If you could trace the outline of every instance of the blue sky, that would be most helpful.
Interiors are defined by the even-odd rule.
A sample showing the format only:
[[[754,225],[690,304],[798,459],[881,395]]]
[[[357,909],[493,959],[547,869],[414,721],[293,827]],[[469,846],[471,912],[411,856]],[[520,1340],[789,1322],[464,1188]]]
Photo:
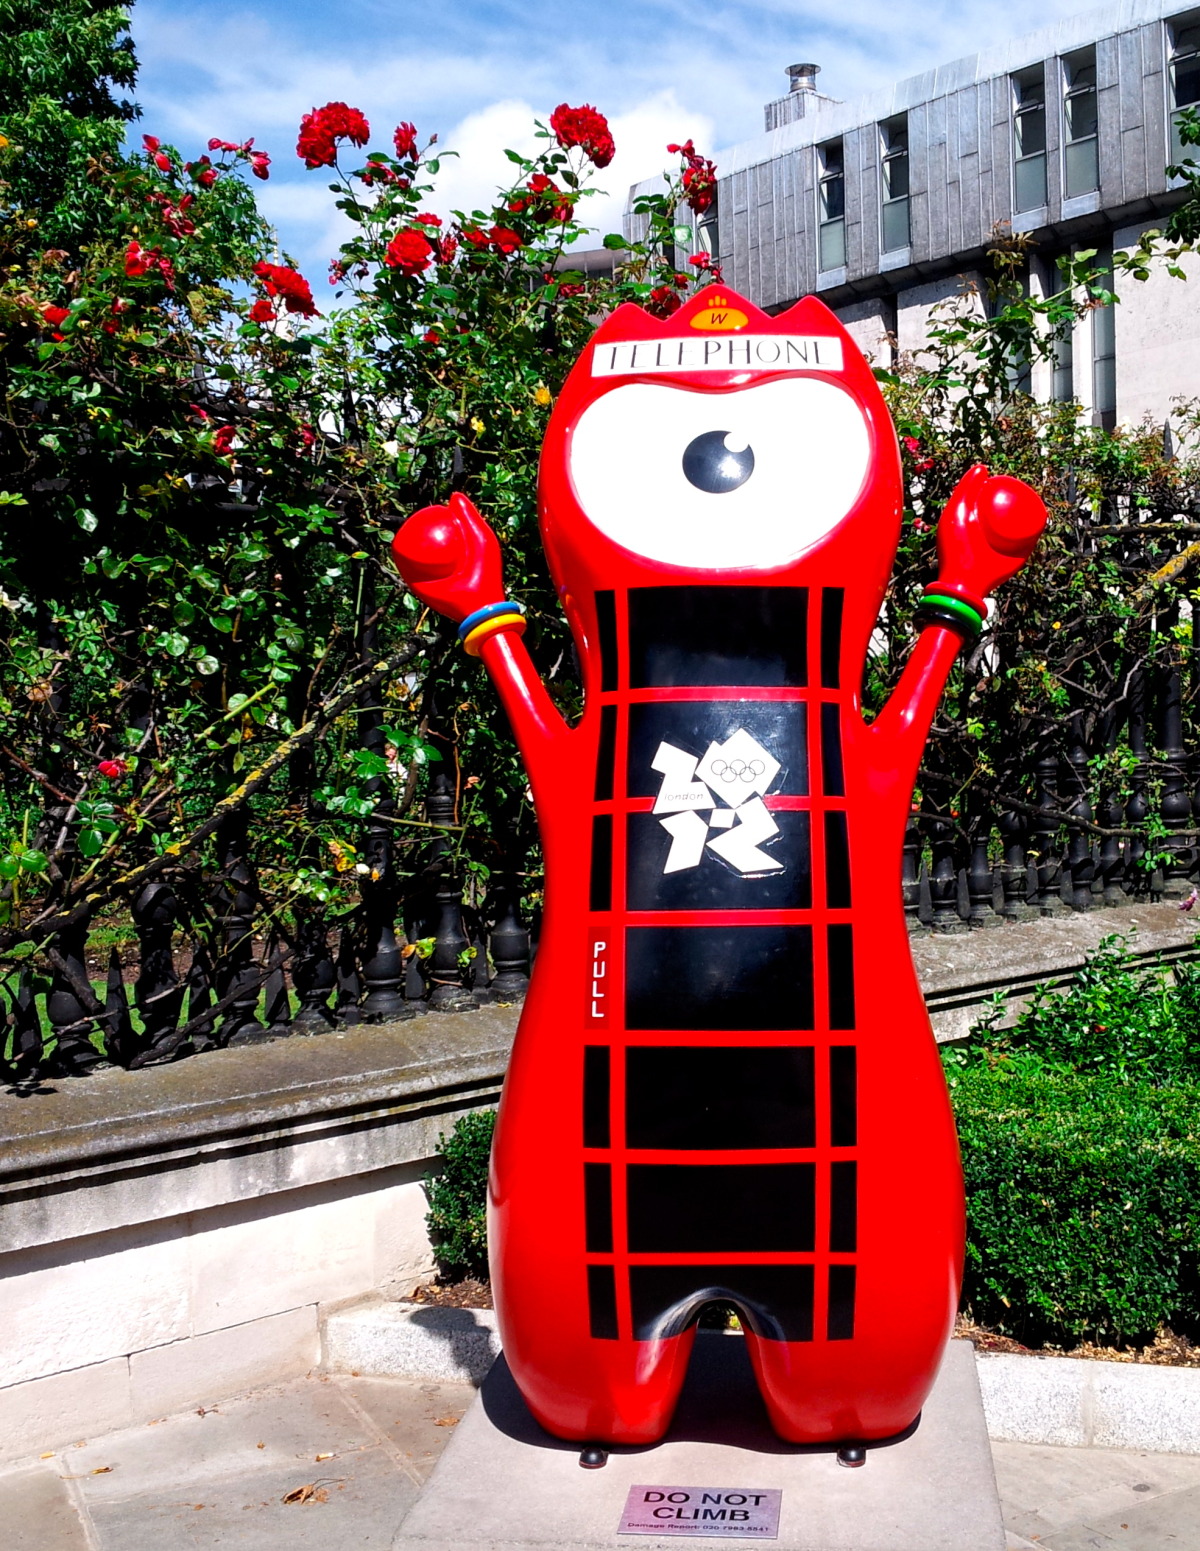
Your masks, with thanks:
[[[609,197],[590,201],[590,216],[607,230],[617,228],[627,186],[667,165],[665,143],[690,136],[710,154],[762,131],[762,104],[786,91],[785,66],[805,60],[821,64],[820,89],[844,99],[1084,9],[1076,0],[1011,0],[999,11],[992,0],[863,0],[839,7],[826,0],[718,0],[706,9],[677,0],[526,0],[444,0],[438,5],[402,0],[139,0],[133,11],[133,32],[142,68],[137,94],[145,115],[139,127],[196,156],[211,135],[240,140],[250,136],[273,156],[271,180],[257,185],[261,206],[319,292],[341,225],[322,172],[307,172],[293,152],[301,114],[336,99],[363,109],[373,125],[373,144],[386,146],[395,122],[409,120],[461,156],[445,162],[433,208],[471,207],[505,176],[502,145],[529,148],[533,116],[546,118],[558,102],[591,103],[609,117],[618,149],[615,161],[597,180]]]

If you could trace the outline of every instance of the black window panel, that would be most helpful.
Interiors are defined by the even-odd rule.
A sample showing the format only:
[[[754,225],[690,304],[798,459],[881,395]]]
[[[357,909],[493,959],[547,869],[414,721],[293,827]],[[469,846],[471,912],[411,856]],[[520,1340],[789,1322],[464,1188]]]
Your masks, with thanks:
[[[823,790],[826,796],[843,796],[845,792],[840,723],[840,706],[836,703],[828,702],[821,705],[821,729],[822,751]]]
[[[633,1253],[749,1252],[753,1253],[811,1251],[815,1245],[815,1165],[811,1163],[759,1164],[630,1164],[627,1169],[628,1248]]]
[[[855,1029],[854,964],[852,926],[846,923],[827,926],[827,952],[830,1028],[837,1031]]]
[[[630,683],[633,688],[723,685],[800,686],[807,684],[807,592],[806,588],[688,586],[639,588],[629,592],[629,647]]]
[[[840,660],[844,591],[840,588],[823,588],[822,592],[820,638],[821,670],[821,683],[824,688],[838,688],[840,681]]]
[[[713,1302],[736,1305],[744,1325],[759,1338],[784,1341],[810,1341],[813,1337],[813,1267],[809,1265],[639,1265],[629,1268],[634,1337],[638,1340],[662,1339],[679,1334],[695,1323],[706,1305]]]
[[[626,1144],[628,1148],[699,1149],[804,1148],[815,1146],[814,1053],[812,1047],[632,1046],[626,1051]]]
[[[827,1340],[848,1340],[854,1337],[856,1279],[856,1268],[852,1265],[835,1265],[828,1268]]]
[[[630,814],[627,819],[626,904],[630,910],[809,909],[812,903],[809,816],[806,812],[786,811],[772,814],[780,833],[761,844],[760,850],[783,865],[780,871],[744,876],[706,847],[697,866],[668,874],[663,871],[673,841],[655,814]],[[729,831],[711,830],[709,840]]]
[[[614,592],[610,589],[595,593],[601,666],[601,688],[604,692],[616,690],[618,686],[617,637]]]
[[[611,1172],[609,1163],[584,1163],[585,1193],[585,1239],[587,1252],[611,1253],[613,1248]]]
[[[656,796],[664,778],[651,765],[663,740],[701,759],[712,742],[723,742],[741,727],[771,753],[782,767],[769,790],[770,795],[808,795],[807,703],[803,701],[759,701],[717,699],[706,701],[663,701],[630,706],[627,775],[628,796]]]
[[[587,1266],[590,1336],[595,1339],[618,1339],[618,1326],[614,1267],[606,1265]]]
[[[829,811],[824,816],[826,899],[827,907],[833,909],[850,908],[851,902],[848,833],[848,815],[842,811]]]
[[[804,1030],[813,1028],[812,932],[810,926],[631,927],[626,932],[626,1027],[630,1029],[767,1030]]]
[[[606,1148],[610,1146],[610,1051],[608,1046],[586,1046],[584,1053],[583,1124],[584,1146],[590,1148]]]
[[[831,1145],[848,1147],[857,1145],[857,1051],[855,1046],[832,1046],[829,1053],[830,1094],[831,1098]]]
[[[615,756],[617,709],[612,705],[605,705],[601,709],[594,797],[596,801],[610,801],[614,794]]]
[[[831,1166],[830,1187],[830,1251],[837,1253],[854,1253],[857,1247],[857,1164],[853,1161],[834,1161]]]
[[[611,907],[612,885],[612,864],[613,818],[609,813],[594,816],[592,824],[592,843],[589,900],[589,908],[593,911],[608,911]]]

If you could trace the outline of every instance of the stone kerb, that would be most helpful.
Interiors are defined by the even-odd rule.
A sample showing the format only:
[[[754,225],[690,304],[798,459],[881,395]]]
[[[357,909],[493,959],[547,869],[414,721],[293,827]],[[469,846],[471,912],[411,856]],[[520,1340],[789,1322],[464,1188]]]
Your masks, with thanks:
[[[989,1436],[994,1440],[1066,1447],[1095,1447],[1200,1455],[1200,1369],[1039,1356],[980,1352],[975,1358]],[[494,1312],[395,1302],[374,1302],[332,1312],[323,1324],[322,1365],[327,1371],[408,1378],[428,1382],[467,1381],[480,1386],[501,1349]]]

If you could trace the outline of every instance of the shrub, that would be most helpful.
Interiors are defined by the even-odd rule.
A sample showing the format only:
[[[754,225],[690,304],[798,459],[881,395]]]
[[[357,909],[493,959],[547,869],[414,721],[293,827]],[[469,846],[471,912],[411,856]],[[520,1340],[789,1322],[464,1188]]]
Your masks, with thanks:
[[[1200,1238],[1200,975],[1192,965],[1177,969],[1174,983],[1132,965],[1120,939],[1104,942],[1065,995],[1041,991],[1013,1028],[944,1056],[958,1125],[968,1203],[968,1247],[963,1301],[977,1319],[1027,1341],[1072,1345],[1084,1336],[1122,1343],[1151,1335],[1160,1324],[1193,1329],[1200,1320],[1198,1245]]]
[[[1125,939],[1108,937],[1088,959],[1071,987],[1062,995],[1040,985],[1032,1001],[1011,1029],[990,1033],[985,1042],[991,1053],[1019,1052],[1035,1064],[1133,1082],[1167,1083],[1200,1081],[1200,965],[1179,965],[1169,980],[1158,970],[1133,966]]]
[[[1085,1336],[1120,1342],[1152,1336],[1158,1325],[1194,1326],[1198,1318],[1197,1239],[1200,1234],[1200,1090],[1192,1086],[1169,1088],[1028,1068],[1016,1059],[971,1065],[952,1080],[968,1200],[968,1245],[964,1300],[976,1319],[1025,1341],[1071,1346]]]
[[[426,1221],[443,1280],[457,1281],[467,1277],[488,1278],[486,1218],[487,1171],[497,1112],[490,1110],[467,1114],[460,1119],[449,1136],[441,1135],[435,1151],[441,1161],[425,1179],[429,1206]]]

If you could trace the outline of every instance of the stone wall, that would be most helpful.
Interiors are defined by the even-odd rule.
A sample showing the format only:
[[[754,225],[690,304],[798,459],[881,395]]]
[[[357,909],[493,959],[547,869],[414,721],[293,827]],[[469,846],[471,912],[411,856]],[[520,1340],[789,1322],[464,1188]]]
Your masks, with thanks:
[[[438,1136],[467,1111],[496,1104],[516,1012],[499,1008],[220,1052],[156,1070],[50,1082],[0,1098],[5,1141],[0,1170],[0,1461],[28,1454],[34,1441],[46,1447],[161,1416],[310,1369],[318,1361],[318,1319],[323,1307],[372,1294],[402,1294],[433,1269],[422,1184]]]

